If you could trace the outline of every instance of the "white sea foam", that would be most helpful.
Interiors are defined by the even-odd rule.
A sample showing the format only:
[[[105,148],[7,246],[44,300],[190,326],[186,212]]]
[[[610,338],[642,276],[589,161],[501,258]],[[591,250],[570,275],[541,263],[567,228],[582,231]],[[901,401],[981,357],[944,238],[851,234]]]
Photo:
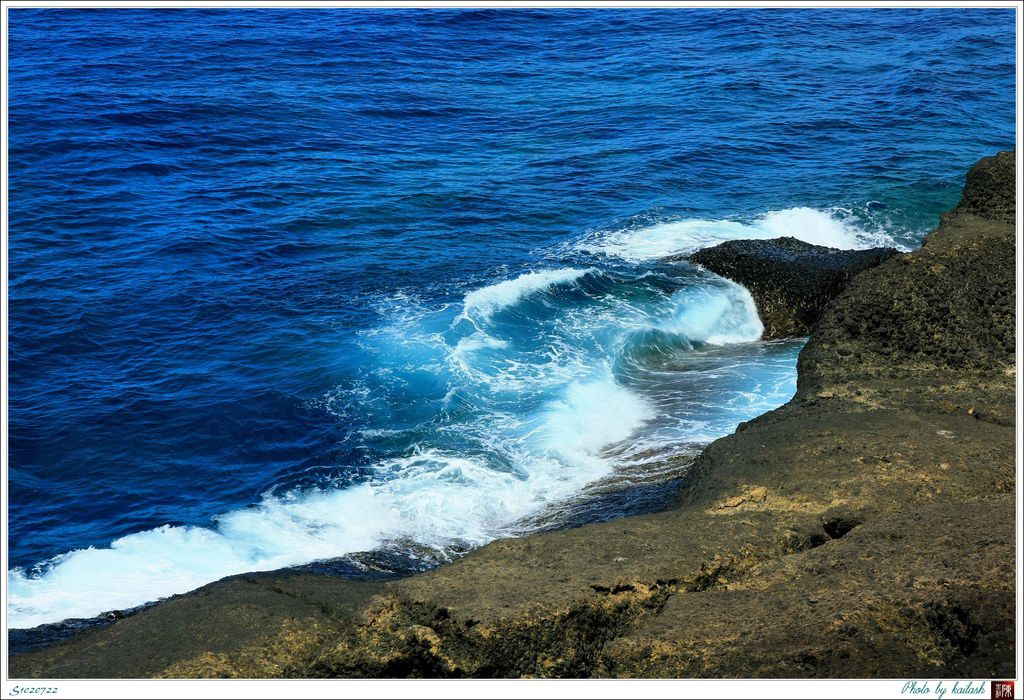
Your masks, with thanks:
[[[484,349],[501,349],[507,347],[507,341],[496,339],[482,332],[477,332],[458,341],[453,351],[457,354],[469,353]]]
[[[53,560],[35,575],[16,568],[8,574],[8,619],[11,627],[28,627],[72,617],[89,617],[108,610],[130,607],[183,592],[235,573],[270,570],[372,549],[394,540],[410,539],[426,547],[478,546],[504,534],[509,526],[546,504],[570,496],[587,483],[607,474],[611,467],[598,456],[604,446],[629,436],[650,413],[644,402],[607,376],[591,382],[571,384],[562,398],[552,401],[532,419],[536,439],[525,439],[517,456],[516,472],[498,470],[470,457],[431,450],[376,465],[381,478],[344,489],[266,496],[258,506],[231,511],[217,518],[214,527],[166,526],[120,538],[107,547],[76,550]]]
[[[730,240],[767,239],[789,236],[817,245],[843,249],[861,249],[879,246],[894,246],[894,240],[886,234],[866,231],[832,213],[806,207],[798,207],[768,212],[752,221],[691,219],[634,229],[600,232],[579,244],[581,250],[593,253],[600,253],[632,261],[643,261],[692,252]]]
[[[358,382],[327,403],[351,418],[373,417],[361,436],[393,446],[396,434],[425,446],[370,466],[369,480],[352,486],[268,493],[258,504],[219,515],[211,527],[166,526],[120,538],[107,547],[76,550],[49,562],[36,571],[11,570],[8,575],[9,625],[23,627],[129,607],[187,591],[231,574],[280,568],[377,548],[391,542],[412,541],[423,547],[478,546],[496,538],[516,534],[523,519],[576,494],[614,469],[609,447],[621,455],[651,442],[639,430],[650,422],[666,440],[688,440],[711,434],[700,412],[701,389],[675,403],[657,404],[619,381],[611,368],[615,356],[632,333],[653,329],[710,345],[756,341],[762,329],[750,294],[736,284],[713,278],[671,294],[633,281],[583,300],[568,301],[555,314],[528,309],[512,318],[493,314],[529,294],[580,278],[589,270],[565,269],[526,274],[467,294],[462,314],[472,323],[452,325],[454,311],[427,307],[407,298],[382,307],[387,322],[360,337],[368,370]],[[403,410],[411,406],[414,418],[406,421]],[[727,416],[716,419],[715,426],[730,424]]]
[[[712,345],[722,345],[757,341],[761,336],[764,329],[751,294],[744,286],[723,279],[720,286],[689,289],[677,294],[682,298],[676,301],[679,310],[672,320],[662,325],[661,330],[680,333],[690,340],[702,342]]]
[[[643,423],[654,416],[652,407],[636,394],[620,386],[609,376],[599,381],[586,383],[572,382],[562,398],[548,406],[542,431],[542,443],[547,450],[572,464],[589,464],[598,471],[588,474],[588,481],[610,471],[610,465],[599,456],[603,447],[625,440]]]
[[[574,281],[591,271],[590,269],[563,268],[559,269],[528,272],[513,279],[504,281],[469,292],[465,297],[464,315],[471,318],[476,317],[488,318],[497,311],[512,305],[525,296],[545,289],[556,284],[562,284]]]

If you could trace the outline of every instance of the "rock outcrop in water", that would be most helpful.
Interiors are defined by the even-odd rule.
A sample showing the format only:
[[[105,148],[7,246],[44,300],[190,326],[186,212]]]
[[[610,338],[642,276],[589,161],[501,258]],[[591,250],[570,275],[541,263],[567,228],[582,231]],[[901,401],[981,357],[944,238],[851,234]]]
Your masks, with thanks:
[[[891,248],[876,248],[868,250],[842,250],[815,245],[789,237],[767,240],[745,240],[729,241],[681,258],[741,284],[751,292],[765,328],[765,339],[808,335],[829,302],[842,292],[856,274],[879,265],[899,252]]]
[[[921,250],[894,258],[856,277],[825,310],[800,359],[798,395],[785,406],[747,423],[703,451],[681,491],[678,506],[664,512],[494,543],[436,570],[390,583],[356,582],[309,574],[279,573],[229,578],[46,650],[10,657],[11,677],[470,676],[767,677],[1014,677],[1015,591],[1015,296],[1014,153],[1003,153],[972,168],[960,207],[949,213]]]

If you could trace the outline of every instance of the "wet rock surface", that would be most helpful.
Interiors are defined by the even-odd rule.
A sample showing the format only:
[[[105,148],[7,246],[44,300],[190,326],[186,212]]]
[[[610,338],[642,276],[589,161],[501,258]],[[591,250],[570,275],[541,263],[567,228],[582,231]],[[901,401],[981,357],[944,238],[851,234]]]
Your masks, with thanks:
[[[521,677],[1013,677],[1015,620],[1015,349],[1013,341],[1015,231],[1004,207],[1014,187],[1013,155],[1002,154],[973,168],[961,203],[917,252],[893,258],[858,276],[824,311],[799,361],[799,393],[789,404],[747,423],[705,449],[684,481],[675,507],[662,512],[492,543],[446,566],[394,582],[355,582],[306,573],[252,575],[228,578],[50,648],[10,657],[10,677]]]
[[[875,267],[899,252],[891,248],[878,248],[867,250],[842,250],[815,245],[790,237],[776,239],[729,241],[681,258],[741,284],[751,292],[765,328],[765,339],[808,335],[829,302],[841,293],[858,272]]]

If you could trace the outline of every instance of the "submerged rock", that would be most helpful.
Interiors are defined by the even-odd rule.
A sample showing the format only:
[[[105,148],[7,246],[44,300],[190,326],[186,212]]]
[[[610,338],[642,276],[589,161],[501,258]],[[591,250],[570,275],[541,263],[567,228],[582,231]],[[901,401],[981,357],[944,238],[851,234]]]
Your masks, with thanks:
[[[751,292],[765,328],[765,339],[808,335],[828,303],[843,291],[857,273],[875,267],[899,252],[891,248],[876,248],[868,250],[843,250],[815,245],[790,237],[776,239],[730,241],[697,252],[683,258],[740,284]]]

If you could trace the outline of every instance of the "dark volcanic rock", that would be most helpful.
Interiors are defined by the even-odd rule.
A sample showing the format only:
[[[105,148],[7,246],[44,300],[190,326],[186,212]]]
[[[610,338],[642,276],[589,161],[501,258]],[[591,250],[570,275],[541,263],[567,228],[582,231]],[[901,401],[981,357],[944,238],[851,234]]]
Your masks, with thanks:
[[[1015,170],[1015,151],[1002,151],[996,155],[982,159],[969,170],[960,204],[946,217],[961,214],[973,214],[990,220],[1015,224],[1016,191]]]
[[[798,396],[864,396],[903,391],[903,401],[949,410],[971,410],[972,414],[1013,424],[1012,383],[1004,381],[1013,367],[1016,354],[1016,239],[1013,231],[1014,153],[1004,152],[984,159],[971,169],[960,206],[943,216],[941,228],[929,235],[919,252],[899,257],[861,275],[828,308],[798,360]],[[992,404],[986,412],[980,404]]]
[[[859,272],[877,266],[899,252],[888,247],[854,251],[817,246],[791,237],[777,239],[729,241],[690,255],[686,259],[746,287],[752,294],[765,327],[765,338],[809,335],[826,305],[840,293]]]
[[[436,570],[386,583],[358,583],[309,574],[269,574],[228,578],[48,649],[9,657],[11,678],[120,677],[410,677],[414,676],[1011,678],[1015,672],[1015,350],[1013,337],[1015,230],[1005,206],[1014,181],[1013,156],[1003,154],[972,169],[962,205],[946,216],[921,250],[893,258],[857,276],[825,310],[799,359],[799,391],[793,400],[706,447],[687,476],[675,508],[662,512],[492,543]]]
[[[127,616],[102,629],[86,632],[68,642],[40,651],[10,656],[16,663],[15,675],[38,676],[33,663],[44,660],[47,675],[54,677],[121,678],[172,676],[236,677],[292,677],[305,674],[311,658],[328,641],[339,635],[339,630],[379,589],[380,583],[348,580],[316,574],[302,574],[286,571],[233,576],[180,596],[175,596],[139,614]],[[190,669],[186,663],[194,658]]]

